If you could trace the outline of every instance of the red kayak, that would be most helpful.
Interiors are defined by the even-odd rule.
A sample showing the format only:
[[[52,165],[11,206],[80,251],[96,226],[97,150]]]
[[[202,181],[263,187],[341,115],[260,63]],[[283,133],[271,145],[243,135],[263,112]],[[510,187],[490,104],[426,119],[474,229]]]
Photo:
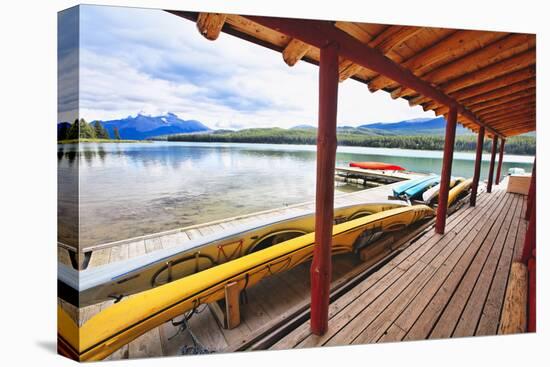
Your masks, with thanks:
[[[376,170],[389,170],[402,171],[406,169],[402,167],[397,165],[396,165],[380,162],[350,162],[350,167],[354,167],[358,168]]]

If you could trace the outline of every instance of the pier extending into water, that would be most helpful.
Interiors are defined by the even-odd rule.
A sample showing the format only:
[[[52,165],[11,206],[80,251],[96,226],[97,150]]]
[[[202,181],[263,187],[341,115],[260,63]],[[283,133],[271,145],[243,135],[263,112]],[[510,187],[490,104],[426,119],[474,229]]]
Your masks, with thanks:
[[[119,359],[181,354],[183,347],[189,353],[199,352],[194,344],[199,343],[203,351],[216,352],[268,349],[300,348],[310,346],[335,345],[434,338],[449,336],[494,335],[501,332],[502,313],[512,260],[520,256],[527,225],[523,216],[527,203],[525,196],[505,192],[507,180],[494,187],[492,195],[485,193],[485,185],[481,186],[476,207],[463,206],[470,198],[464,198],[451,212],[446,233],[441,235],[433,231],[433,219],[381,240],[367,255],[346,254],[334,256],[328,331],[322,338],[311,334],[309,326],[310,289],[309,262],[283,273],[271,276],[246,291],[246,302],[240,302],[240,324],[228,329],[219,315],[220,303],[203,305],[189,321],[187,330],[170,322],[151,330],[114,353],[108,359]],[[207,224],[110,244],[93,250],[88,266],[94,267],[147,253],[237,225],[304,206],[313,208],[313,202]],[[388,198],[395,183],[349,194],[339,194],[334,202],[340,205]],[[103,302],[79,310],[60,300],[61,305],[81,325],[94,315],[112,305],[114,301]],[[69,265],[70,260],[66,249],[59,246],[59,260]]]

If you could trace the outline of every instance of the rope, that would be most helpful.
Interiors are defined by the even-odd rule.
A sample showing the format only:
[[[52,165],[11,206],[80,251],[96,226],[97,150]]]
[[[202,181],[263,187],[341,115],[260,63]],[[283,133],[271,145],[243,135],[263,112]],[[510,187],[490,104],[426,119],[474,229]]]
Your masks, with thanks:
[[[205,347],[200,341],[197,336],[193,333],[191,328],[189,324],[189,321],[194,314],[200,314],[206,309],[207,305],[205,303],[202,309],[198,309],[198,307],[193,307],[193,309],[184,315],[181,321],[176,321],[172,320],[172,324],[179,327],[178,328],[175,334],[168,338],[168,340],[171,340],[182,333],[186,331],[189,335],[192,341],[192,345],[185,344],[181,349],[181,354],[186,355],[209,354],[214,352]]]

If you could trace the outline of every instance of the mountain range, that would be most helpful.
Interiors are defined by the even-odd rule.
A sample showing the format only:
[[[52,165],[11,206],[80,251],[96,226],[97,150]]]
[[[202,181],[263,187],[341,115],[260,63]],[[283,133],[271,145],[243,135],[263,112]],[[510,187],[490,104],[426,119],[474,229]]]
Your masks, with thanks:
[[[207,126],[196,120],[184,120],[172,113],[168,113],[160,116],[150,116],[141,114],[137,114],[135,117],[131,116],[122,119],[105,121],[102,122],[112,138],[114,135],[114,127],[118,128],[121,139],[138,140],[148,139],[155,136],[199,132],[206,132],[210,130]]]
[[[446,121],[444,117],[439,117],[435,118],[419,118],[390,123],[372,123],[361,125],[358,128],[364,128],[383,131],[393,133],[396,135],[444,135],[446,125]],[[459,124],[457,126],[456,134],[471,134],[471,131]]]
[[[152,116],[141,114],[116,120],[101,121],[111,137],[114,137],[114,129],[118,128],[121,139],[136,140],[142,140],[155,137],[179,134],[200,133],[216,133],[229,132],[233,130],[213,130],[198,120],[183,120],[171,112],[160,116]],[[355,134],[379,136],[398,135],[444,135],[446,120],[442,117],[428,118],[412,119],[389,123],[374,123],[362,124],[357,127],[349,126],[338,126],[338,134]],[[290,128],[294,130],[315,130],[316,126],[301,124]],[[58,124],[58,136],[70,127],[69,123],[63,122]],[[457,135],[471,134],[471,132],[459,124],[457,128]]]
[[[436,118],[421,118],[405,120],[397,122],[383,123],[378,122],[359,125],[358,127],[348,126],[338,126],[338,133],[373,135],[381,135],[385,136],[390,135],[445,135],[446,120],[442,117]],[[458,135],[471,134],[471,132],[458,123],[456,134]],[[292,129],[303,129],[307,130],[316,128],[315,126],[302,124],[293,127]]]

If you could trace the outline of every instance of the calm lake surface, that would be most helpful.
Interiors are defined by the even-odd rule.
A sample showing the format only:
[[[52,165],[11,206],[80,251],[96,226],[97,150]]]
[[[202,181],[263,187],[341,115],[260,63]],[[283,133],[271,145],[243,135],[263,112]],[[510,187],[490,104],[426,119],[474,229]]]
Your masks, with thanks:
[[[59,180],[59,241],[74,243],[77,223],[73,218],[79,215],[80,244],[85,246],[147,234],[302,202],[314,199],[315,187],[315,146],[218,143],[155,142],[151,143],[119,144],[113,143],[102,144],[58,145]],[[440,173],[442,152],[358,147],[338,147],[337,166],[347,166],[350,161],[380,161],[399,164],[412,171],[427,173]],[[473,153],[456,152],[453,164],[453,175],[468,177],[473,175]],[[503,174],[511,167],[520,167],[530,172],[534,157],[504,155]],[[353,191],[361,188],[337,182],[337,191]],[[487,177],[489,156],[485,154],[482,169],[482,178]],[[77,208],[78,192],[80,200],[80,212]]]

